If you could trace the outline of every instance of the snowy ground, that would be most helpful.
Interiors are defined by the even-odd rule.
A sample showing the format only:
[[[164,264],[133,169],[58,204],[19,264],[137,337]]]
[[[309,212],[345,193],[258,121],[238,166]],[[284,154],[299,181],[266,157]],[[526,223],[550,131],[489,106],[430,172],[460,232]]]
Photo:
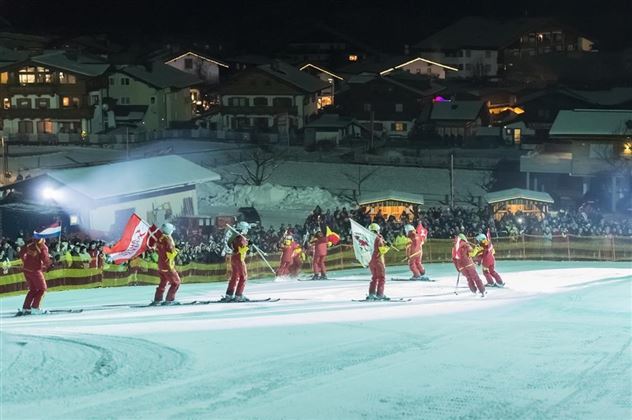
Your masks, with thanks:
[[[247,289],[248,297],[280,297],[280,302],[147,308],[104,308],[98,305],[149,301],[154,287],[111,288],[50,293],[45,302],[47,308],[81,307],[94,309],[82,313],[11,318],[23,296],[0,299],[1,347],[0,419],[52,418],[189,418],[274,419],[434,418],[625,419],[632,417],[631,291],[632,271],[629,263],[500,262],[499,267],[509,285],[504,289],[491,289],[486,299],[475,297],[462,285],[454,295],[455,272],[447,263],[427,266],[436,283],[390,282],[386,294],[414,298],[406,303],[366,303],[349,301],[366,295],[367,283],[364,269],[330,274],[338,281],[298,282],[251,281]],[[224,291],[225,283],[184,285],[178,295],[181,301],[216,298]],[[388,268],[388,275],[407,275],[405,267]],[[36,405],[31,398],[39,395],[43,400]]]

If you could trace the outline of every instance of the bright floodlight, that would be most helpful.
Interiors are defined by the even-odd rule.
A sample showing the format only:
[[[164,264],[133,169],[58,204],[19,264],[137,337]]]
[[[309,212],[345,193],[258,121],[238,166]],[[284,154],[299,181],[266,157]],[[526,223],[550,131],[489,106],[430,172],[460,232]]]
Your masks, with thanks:
[[[522,222],[523,224],[523,220],[520,216],[517,220],[517,222],[521,224]]]
[[[48,187],[47,187],[42,190],[42,195],[44,199],[53,200],[60,200],[62,197],[62,193],[60,190],[56,190],[52,188]]]

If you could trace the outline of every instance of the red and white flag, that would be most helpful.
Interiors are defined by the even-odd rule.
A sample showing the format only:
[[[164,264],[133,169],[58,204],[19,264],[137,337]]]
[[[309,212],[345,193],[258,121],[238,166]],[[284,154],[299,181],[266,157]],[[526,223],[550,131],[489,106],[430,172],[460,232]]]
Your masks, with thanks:
[[[136,214],[132,214],[126,225],[121,238],[116,244],[111,247],[104,247],[104,253],[110,256],[111,260],[116,264],[120,264],[133,258],[144,252],[147,248],[149,237],[151,227]]]

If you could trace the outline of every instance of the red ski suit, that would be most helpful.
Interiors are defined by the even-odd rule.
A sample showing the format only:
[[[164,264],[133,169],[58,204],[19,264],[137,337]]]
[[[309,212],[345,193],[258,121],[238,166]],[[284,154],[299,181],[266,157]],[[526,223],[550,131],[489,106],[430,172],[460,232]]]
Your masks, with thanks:
[[[231,296],[236,295],[240,297],[243,293],[247,279],[247,268],[245,262],[245,258],[248,251],[248,240],[242,235],[237,235],[232,241],[231,245],[232,253],[230,260],[231,264],[231,277],[227,289],[226,295]]]
[[[413,230],[409,232],[408,237],[411,241],[406,250],[406,255],[407,253],[409,267],[412,272],[414,277],[419,277],[425,274],[425,268],[423,267],[422,260],[423,252],[422,247],[424,242],[424,238]]]
[[[43,238],[39,240],[33,240],[20,251],[19,256],[23,263],[23,272],[29,291],[26,296],[23,305],[23,309],[39,308],[41,300],[47,289],[47,285],[44,276],[43,271],[47,269],[51,263],[47,247]]]
[[[173,241],[172,237],[163,233],[158,240],[156,245],[158,256],[158,267],[160,282],[155,294],[154,301],[162,301],[165,290],[167,285],[170,285],[166,298],[166,301],[173,301],[181,281],[175,267],[175,258],[178,252]]]
[[[495,256],[494,258],[495,251],[492,243],[488,240],[483,240],[480,244],[482,249],[475,257],[478,263],[479,261],[483,268],[483,273],[488,285],[492,287],[495,283],[502,285],[504,283],[500,275],[495,270]]]
[[[369,267],[372,276],[369,288],[369,294],[383,295],[385,286],[385,270],[384,253],[385,243],[383,237],[379,234],[375,238],[372,257],[369,263]]]
[[[457,270],[464,275],[468,283],[470,289],[474,294],[477,290],[482,293],[485,293],[485,288],[475,268],[475,265],[470,256],[471,248],[467,241],[462,240],[457,251],[453,248],[452,252],[453,262]]]
[[[312,240],[313,246],[314,247],[313,262],[312,266],[314,274],[326,275],[325,259],[327,255],[328,247],[328,242],[327,238],[323,236],[324,237],[317,237]]]
[[[294,258],[294,252],[299,246],[295,241],[291,241],[290,244],[284,245],[282,247],[282,252],[280,261],[280,265],[277,270],[276,275],[281,277],[290,273],[290,268],[293,264]]]

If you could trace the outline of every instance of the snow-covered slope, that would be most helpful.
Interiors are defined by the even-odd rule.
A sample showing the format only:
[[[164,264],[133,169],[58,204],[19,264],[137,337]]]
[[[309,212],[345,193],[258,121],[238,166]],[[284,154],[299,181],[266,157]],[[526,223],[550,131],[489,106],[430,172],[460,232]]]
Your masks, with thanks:
[[[103,308],[107,304],[148,302],[154,287],[109,288],[50,293],[45,302],[47,308],[85,307],[85,313],[13,318],[11,312],[21,304],[21,296],[0,299],[1,418],[5,419],[46,418],[181,418],[282,419],[429,418],[571,418],[575,419],[630,418],[631,396],[630,310],[632,273],[629,264],[533,262],[501,262],[498,267],[509,287],[490,290],[487,299],[472,296],[462,281],[455,295],[455,271],[447,263],[426,266],[435,283],[388,282],[386,294],[414,299],[404,303],[367,303],[350,301],[366,295],[368,274],[362,269],[331,274],[334,281],[251,281],[246,290],[249,297],[281,297],[280,302],[146,308]],[[183,285],[178,295],[181,301],[216,298],[224,291],[225,283]],[[387,267],[387,276],[407,275],[405,267]]]

